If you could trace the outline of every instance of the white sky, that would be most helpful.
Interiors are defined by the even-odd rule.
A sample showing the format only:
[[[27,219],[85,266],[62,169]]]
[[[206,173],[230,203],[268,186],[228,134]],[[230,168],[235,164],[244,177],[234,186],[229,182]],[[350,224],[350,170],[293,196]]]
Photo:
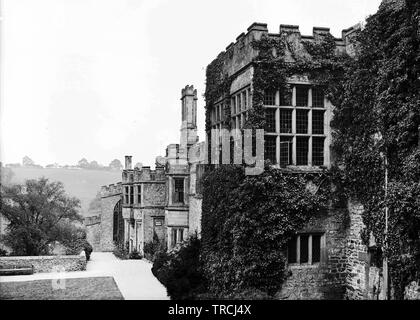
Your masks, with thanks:
[[[192,84],[199,90],[198,117],[200,140],[204,138],[204,111],[205,67],[231,42],[253,22],[266,22],[270,32],[278,32],[280,24],[298,24],[302,34],[311,34],[313,25],[329,27],[334,36],[341,37],[341,30],[350,27],[376,11],[382,0],[211,0],[2,0],[1,61],[0,158],[3,163],[21,162],[24,155],[29,155],[36,163],[44,165],[51,163],[74,164],[83,157],[107,165],[115,157],[123,161],[124,155],[133,155],[133,162],[153,166],[156,155],[164,155],[166,146],[171,143],[178,143],[181,112],[180,91],[187,84]]]

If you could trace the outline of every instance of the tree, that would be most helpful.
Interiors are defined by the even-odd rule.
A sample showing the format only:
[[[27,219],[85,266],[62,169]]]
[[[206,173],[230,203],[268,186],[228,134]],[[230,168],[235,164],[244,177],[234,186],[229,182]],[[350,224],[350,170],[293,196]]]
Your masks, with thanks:
[[[119,161],[121,160],[116,159],[112,160],[109,166],[112,170],[122,170],[123,167],[121,162]]]
[[[27,156],[25,156],[24,158],[23,156],[22,165],[26,167],[30,166],[34,166],[35,165],[34,161]]]
[[[89,167],[89,163],[87,159],[85,158],[83,158],[79,161],[78,162],[77,166],[81,168],[87,168]]]
[[[89,169],[100,169],[101,167],[98,162],[94,160],[95,161],[91,161],[88,166]]]
[[[4,184],[5,185],[9,185],[11,182],[14,175],[14,173],[11,168],[3,167],[0,162],[0,185]]]
[[[55,241],[64,243],[74,242],[74,238],[67,236],[73,232],[63,232],[77,227],[73,223],[77,221],[81,222],[82,218],[78,212],[80,205],[80,200],[66,195],[62,182],[50,182],[45,178],[40,178],[37,180],[28,180],[22,185],[1,186],[1,194],[0,203],[4,217],[10,222],[7,228],[7,232],[2,239],[6,246],[10,247],[15,255],[40,255],[49,253],[49,245]]]

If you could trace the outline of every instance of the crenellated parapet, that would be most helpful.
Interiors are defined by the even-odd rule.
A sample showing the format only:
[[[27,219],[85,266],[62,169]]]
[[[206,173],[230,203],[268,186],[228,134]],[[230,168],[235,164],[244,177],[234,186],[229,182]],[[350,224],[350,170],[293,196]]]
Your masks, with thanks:
[[[193,85],[186,85],[181,91],[181,99],[182,99],[186,96],[193,96],[196,100],[197,98],[197,92],[196,88],[195,90]]]
[[[122,186],[121,182],[119,182],[115,184],[105,185],[107,186],[102,186],[101,189],[100,193],[102,198],[119,195],[123,194],[122,193]]]
[[[125,184],[145,182],[161,181],[165,181],[165,167],[157,163],[155,170],[153,170],[148,166],[143,166],[140,168],[137,167],[133,169],[127,169],[123,170],[122,175],[122,183]]]
[[[264,36],[275,38],[284,37],[289,44],[286,48],[286,51],[296,49],[297,52],[286,52],[286,58],[295,54],[305,54],[302,41],[317,41],[327,35],[331,35],[329,28],[323,27],[313,27],[312,35],[302,35],[298,25],[292,25],[280,24],[278,33],[269,33],[266,23],[254,23],[247,29],[247,33],[243,32],[237,37],[235,41],[228,45],[225,50],[220,53],[218,59],[223,59],[223,73],[229,76],[242,71],[249,65],[258,54],[258,50],[253,47],[252,43],[259,40]],[[336,44],[337,52],[346,52],[353,55],[353,47],[351,41],[354,36],[362,27],[358,24],[342,31],[341,38],[334,38]]]

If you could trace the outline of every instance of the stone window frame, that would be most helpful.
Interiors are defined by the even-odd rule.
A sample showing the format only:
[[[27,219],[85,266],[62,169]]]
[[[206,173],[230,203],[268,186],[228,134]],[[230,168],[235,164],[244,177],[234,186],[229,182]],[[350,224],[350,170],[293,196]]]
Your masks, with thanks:
[[[141,207],[142,203],[142,184],[138,184],[135,186],[137,190],[136,191],[136,204],[140,205]]]
[[[251,90],[250,86],[247,86],[230,95],[230,105],[229,105],[231,112],[231,129],[239,129],[243,128],[248,117],[248,111],[250,107],[251,97]]]
[[[291,88],[285,91],[287,95],[291,94],[291,99],[282,99],[280,89],[276,93],[275,105],[264,105],[265,109],[272,108],[276,109],[276,132],[265,132],[265,136],[277,136],[276,159],[275,166],[318,167],[330,165],[328,154],[328,145],[330,130],[325,127],[328,118],[327,111],[327,103],[325,95],[322,107],[312,106],[312,89],[321,90],[319,87],[309,83],[293,83],[291,82],[287,85]],[[299,165],[297,161],[297,137],[308,137],[306,149],[307,149],[307,161],[302,161]],[[324,138],[322,164],[319,164],[319,156],[314,162],[312,151],[313,151],[312,140],[316,137]],[[312,129],[313,125],[312,116],[312,113],[323,112],[323,124],[324,128],[321,133],[313,133]],[[307,117],[306,133],[298,133],[297,126],[297,115],[298,110],[303,110],[307,112]],[[308,95],[306,106],[297,106],[296,102],[297,98],[297,88],[305,88]],[[287,158],[281,155],[281,150],[291,150],[292,157],[291,161],[283,161]],[[292,140],[288,145],[288,149],[281,145],[282,141],[289,136]],[[290,100],[291,105],[284,105],[281,102]],[[282,119],[281,114],[289,114],[287,119]],[[283,126],[286,120],[289,125]],[[290,120],[290,112],[291,114],[291,121]],[[291,123],[291,130],[290,127],[290,121]]]
[[[265,124],[266,122],[265,131],[268,132],[276,132],[276,113],[275,109],[271,108],[265,108]]]
[[[134,203],[134,187],[135,186],[131,185],[129,187],[130,192],[129,193],[129,198],[130,200],[129,205],[133,205]]]
[[[316,267],[325,264],[327,259],[325,254],[326,246],[326,232],[316,231],[318,232],[304,232],[298,233],[289,241],[286,252],[286,256],[288,261],[288,265],[291,267],[312,266]],[[300,253],[301,245],[301,239],[304,235],[308,237],[308,262],[301,262],[301,251]],[[313,236],[320,236],[319,261],[313,262]],[[291,241],[295,240],[296,238],[296,258],[294,262],[289,262],[289,253]]]
[[[185,178],[183,177],[174,177],[173,180],[173,187],[174,187],[172,196],[173,202],[173,203],[178,204],[184,204],[185,202],[185,198],[184,200],[185,194]],[[177,185],[177,181],[178,183],[182,182],[182,189],[178,184],[178,188]]]
[[[134,203],[134,188],[132,184],[128,184],[123,186],[123,205],[130,206],[132,206]]]
[[[123,189],[124,195],[124,203],[125,205],[129,205],[129,189],[130,191],[129,185],[125,185]]]
[[[170,234],[169,242],[170,240],[170,248],[174,248],[177,244],[182,243],[186,238],[186,232],[184,227],[170,227],[169,236]],[[175,242],[174,239],[174,235],[175,237]]]
[[[267,161],[267,159],[270,160],[272,163],[274,159],[275,161],[276,155],[276,142],[275,137],[270,136],[266,136],[265,141],[265,152],[264,156]],[[274,139],[274,149],[272,143]],[[266,148],[269,146],[270,149]]]

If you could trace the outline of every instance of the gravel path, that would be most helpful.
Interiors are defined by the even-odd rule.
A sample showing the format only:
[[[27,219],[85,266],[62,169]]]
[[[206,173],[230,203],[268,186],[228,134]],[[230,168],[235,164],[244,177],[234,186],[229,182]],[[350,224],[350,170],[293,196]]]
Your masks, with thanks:
[[[125,300],[168,300],[166,289],[154,276],[151,271],[152,264],[144,260],[121,260],[115,257],[112,253],[104,252],[92,252],[90,261],[88,262],[86,271],[80,271],[61,273],[37,273],[32,275],[14,276],[4,276],[0,277],[0,282],[28,281],[46,279],[58,279],[112,276]]]

